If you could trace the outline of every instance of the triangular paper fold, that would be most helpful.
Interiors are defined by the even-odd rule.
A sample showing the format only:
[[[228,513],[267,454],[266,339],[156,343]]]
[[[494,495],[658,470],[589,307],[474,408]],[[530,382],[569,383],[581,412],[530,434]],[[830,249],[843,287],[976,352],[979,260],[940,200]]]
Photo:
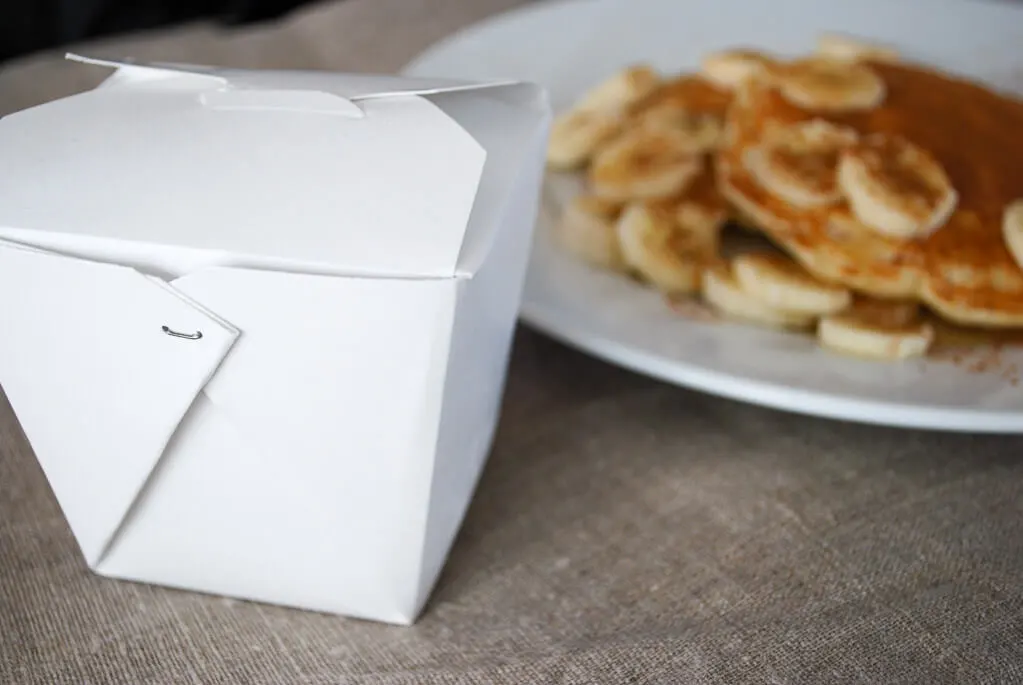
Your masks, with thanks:
[[[0,241],[0,292],[19,294],[0,299],[0,318],[5,324],[0,340],[0,374],[6,394],[33,448],[88,563],[96,564],[196,396],[212,376],[238,336],[238,331],[192,304],[166,284],[126,267],[65,257]]]

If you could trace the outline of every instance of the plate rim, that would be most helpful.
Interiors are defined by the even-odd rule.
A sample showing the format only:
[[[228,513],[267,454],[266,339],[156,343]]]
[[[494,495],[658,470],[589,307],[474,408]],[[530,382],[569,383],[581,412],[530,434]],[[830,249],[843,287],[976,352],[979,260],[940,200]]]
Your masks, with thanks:
[[[530,328],[564,345],[615,366],[652,379],[703,394],[800,415],[877,426],[956,433],[1023,434],[1023,412],[1012,412],[987,410],[927,408],[912,404],[861,399],[748,378],[740,375],[733,376],[676,359],[670,359],[670,368],[661,356],[591,333],[575,334],[572,328],[553,323],[558,316],[546,314],[543,305],[524,300],[518,318]]]

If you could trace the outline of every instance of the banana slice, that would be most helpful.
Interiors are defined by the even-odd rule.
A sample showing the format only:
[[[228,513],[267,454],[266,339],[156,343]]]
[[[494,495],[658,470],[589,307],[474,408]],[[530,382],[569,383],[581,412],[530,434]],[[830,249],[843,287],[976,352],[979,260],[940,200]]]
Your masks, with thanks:
[[[685,133],[661,128],[637,128],[627,132],[607,145],[593,158],[589,171],[589,182],[594,193],[606,199],[620,201],[667,198],[683,192],[702,170],[705,160],[693,147],[691,138]]]
[[[736,88],[746,80],[756,76],[764,71],[764,67],[774,62],[769,56],[762,52],[750,49],[737,48],[712,52],[705,55],[701,62],[701,75],[706,79],[716,85],[727,90],[732,90]]]
[[[685,142],[693,154],[708,152],[716,148],[722,139],[723,123],[719,118],[709,114],[692,112],[667,101],[642,111],[636,117],[636,122],[640,127],[666,130]]]
[[[881,104],[888,92],[884,82],[873,70],[859,63],[822,57],[809,57],[771,67],[771,74],[783,97],[796,105],[807,109],[832,112],[871,109]]]
[[[868,321],[877,326],[891,328],[906,327],[922,321],[922,311],[919,302],[894,299],[881,299],[863,296],[856,296],[849,311],[842,313],[851,313],[861,320]]]
[[[716,255],[719,237],[717,225],[694,223],[682,226],[669,206],[638,202],[626,207],[618,221],[617,232],[624,262],[643,279],[660,291],[669,294],[690,294],[699,290],[701,269],[705,263]]]
[[[1023,269],[1023,197],[1009,204],[1004,211],[1002,225],[1004,241],[1015,262]]]
[[[733,259],[733,275],[740,288],[749,295],[774,309],[817,316],[832,314],[847,308],[853,300],[849,290],[840,286],[825,284],[814,278],[794,261],[782,255],[763,253],[749,253]]]
[[[816,54],[835,59],[850,61],[898,62],[900,58],[899,52],[892,47],[869,43],[846,35],[834,33],[825,33],[818,36]]]
[[[648,95],[660,85],[662,80],[657,71],[645,64],[631,65],[592,88],[581,97],[574,109],[578,111],[621,111]]]
[[[552,125],[549,137],[547,151],[547,166],[552,169],[566,171],[576,169],[586,164],[599,148],[620,132],[622,125],[621,119],[617,115],[601,112],[577,111],[573,110],[559,116]]]
[[[818,340],[823,347],[842,354],[884,360],[898,360],[925,355],[934,340],[934,328],[911,312],[913,305],[875,301],[858,304],[848,311],[826,316],[820,320],[817,330]]]
[[[715,208],[696,201],[684,199],[676,204],[674,211],[674,218],[678,227],[688,235],[692,236],[696,243],[707,247],[709,252],[715,254],[719,253],[721,231],[728,217],[727,211],[722,208]]]
[[[808,328],[814,324],[815,316],[801,312],[790,312],[770,306],[760,299],[751,295],[742,287],[737,279],[732,265],[724,264],[716,264],[705,269],[702,275],[701,290],[704,300],[724,316],[773,328],[790,329]]]
[[[594,196],[585,194],[574,196],[564,210],[558,228],[557,235],[562,245],[572,254],[590,264],[614,271],[625,271],[625,265],[618,242],[616,222],[621,210],[621,204],[606,201]]]
[[[857,219],[878,233],[896,239],[906,239],[927,236],[946,222],[958,205],[958,195],[942,166],[931,154],[902,138],[875,134],[842,151],[838,166],[838,184]]]
[[[833,204],[843,197],[838,184],[837,171],[840,152],[857,141],[858,135],[853,129],[836,125],[821,119],[814,119],[770,130],[761,144],[747,150],[742,158],[743,164],[752,177],[768,192],[796,207],[809,208]]]

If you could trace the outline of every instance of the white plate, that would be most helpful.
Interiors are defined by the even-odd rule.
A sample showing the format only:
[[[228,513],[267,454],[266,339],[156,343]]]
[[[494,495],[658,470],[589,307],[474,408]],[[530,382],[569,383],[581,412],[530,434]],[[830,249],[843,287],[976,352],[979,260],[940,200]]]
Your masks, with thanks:
[[[672,313],[661,298],[643,287],[587,267],[566,256],[550,241],[551,213],[541,213],[521,315],[526,324],[602,359],[659,379],[727,397],[805,414],[896,426],[974,432],[1023,432],[1023,388],[1010,383],[1013,363],[1023,370],[1023,353],[1002,354],[997,370],[981,373],[941,360],[915,360],[902,363],[877,363],[836,356],[820,349],[810,338],[736,324],[700,323]],[[1023,10],[987,0],[688,0],[572,0],[540,3],[486,21],[454,35],[429,49],[405,69],[411,74],[468,78],[518,78],[546,85],[556,110],[566,107],[587,88],[625,64],[644,60],[668,72],[694,67],[707,50],[743,44],[783,53],[809,51],[821,31],[841,31],[896,45],[906,54],[945,68],[978,77],[1000,87],[1023,91]]]

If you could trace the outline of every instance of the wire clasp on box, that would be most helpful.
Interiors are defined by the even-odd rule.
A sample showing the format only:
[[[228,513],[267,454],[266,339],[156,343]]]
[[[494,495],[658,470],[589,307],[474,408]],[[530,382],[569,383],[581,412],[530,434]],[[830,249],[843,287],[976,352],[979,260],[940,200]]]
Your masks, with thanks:
[[[162,331],[168,335],[173,337],[192,340],[197,340],[203,337],[201,330],[191,334],[178,332],[165,325],[162,327]]]

